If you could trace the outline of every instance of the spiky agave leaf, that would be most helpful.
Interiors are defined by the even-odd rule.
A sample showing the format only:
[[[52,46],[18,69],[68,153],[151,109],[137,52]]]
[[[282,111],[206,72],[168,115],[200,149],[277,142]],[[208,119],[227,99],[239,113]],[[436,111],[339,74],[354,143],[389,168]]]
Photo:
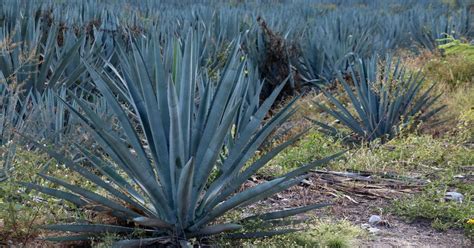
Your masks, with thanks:
[[[331,94],[323,90],[324,94],[333,107],[319,103],[315,103],[324,111],[335,118],[352,131],[353,135],[344,135],[342,131],[324,123],[314,120],[313,122],[321,127],[323,132],[335,136],[344,137],[349,141],[371,141],[381,138],[383,142],[391,139],[399,133],[400,129],[412,124],[416,124],[427,120],[444,108],[444,105],[427,112],[440,96],[431,96],[434,85],[421,93],[424,80],[420,73],[408,73],[399,59],[393,67],[391,55],[385,58],[385,66],[382,70],[378,65],[378,57],[374,57],[364,60],[358,59],[356,65],[350,67],[351,78],[354,85],[353,89],[339,73],[339,79],[350,101],[351,109]]]
[[[69,190],[66,194],[36,186],[41,191],[82,205],[84,200],[102,208],[118,218],[134,223],[137,229],[157,231],[145,232],[151,242],[165,234],[180,239],[211,235],[239,229],[240,225],[233,223],[214,224],[217,219],[232,209],[246,206],[294,185],[300,182],[304,173],[334,157],[312,163],[284,176],[237,193],[243,183],[280,151],[295,142],[297,138],[289,140],[253,163],[248,167],[244,167],[269,135],[295,112],[294,101],[271,119],[262,124],[267,112],[282,88],[282,84],[260,105],[254,103],[259,101],[253,84],[258,83],[244,73],[246,62],[241,60],[239,52],[239,39],[234,42],[233,51],[218,82],[207,81],[198,66],[197,41],[193,31],[189,33],[183,43],[183,49],[171,44],[164,48],[153,40],[145,46],[134,45],[128,52],[123,46],[118,51],[122,67],[117,68],[109,64],[106,70],[96,68],[86,63],[88,72],[120,124],[120,130],[114,129],[83,100],[71,94],[78,107],[72,106],[66,99],[62,100],[68,109],[81,121],[88,126],[91,134],[113,163],[83,147],[79,147],[84,156],[88,158],[102,176],[98,176],[51,149],[43,148],[51,155],[64,164],[107,192],[106,197],[45,175],[41,177],[61,185]],[[113,227],[91,226],[84,229],[95,235],[106,230],[126,230]],[[275,213],[271,216],[286,216],[306,209],[298,209],[293,212]],[[78,225],[65,227],[70,231],[80,231]],[[139,241],[128,240],[118,244],[134,244]],[[219,171],[217,178],[209,177],[215,171]],[[257,97],[257,100],[246,100],[245,97]]]

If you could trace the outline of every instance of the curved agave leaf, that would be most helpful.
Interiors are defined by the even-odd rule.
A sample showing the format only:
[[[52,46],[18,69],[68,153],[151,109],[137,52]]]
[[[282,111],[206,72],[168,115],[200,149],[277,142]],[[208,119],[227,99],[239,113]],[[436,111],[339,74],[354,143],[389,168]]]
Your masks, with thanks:
[[[161,244],[170,244],[171,242],[172,241],[166,238],[142,238],[140,239],[126,240],[122,240],[114,243],[111,248],[129,248],[138,247],[136,248],[144,247]]]
[[[191,237],[196,236],[196,237],[209,236],[226,232],[230,232],[238,230],[243,228],[243,226],[238,224],[228,223],[226,224],[219,224],[212,226],[204,227],[202,228],[198,231],[190,234]]]
[[[53,225],[47,225],[42,227],[45,229],[55,231],[66,231],[75,232],[96,233],[131,233],[135,231],[136,231],[136,229],[128,227],[118,226],[113,225],[95,224],[57,224]]]
[[[279,219],[284,218],[302,213],[312,210],[321,208],[332,205],[333,204],[325,203],[321,203],[319,204],[315,204],[307,206],[285,210],[278,211],[262,214],[247,217],[241,221],[246,221],[258,219],[266,221],[266,220]]]

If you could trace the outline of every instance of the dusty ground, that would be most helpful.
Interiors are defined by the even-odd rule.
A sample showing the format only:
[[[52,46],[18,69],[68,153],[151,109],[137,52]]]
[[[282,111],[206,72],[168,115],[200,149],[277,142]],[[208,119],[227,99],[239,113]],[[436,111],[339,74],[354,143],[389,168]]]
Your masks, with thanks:
[[[429,223],[421,221],[413,223],[407,223],[396,216],[386,215],[382,214],[382,218],[389,223],[389,226],[380,225],[376,226],[380,231],[375,234],[368,234],[367,238],[362,238],[357,241],[357,247],[372,247],[376,248],[383,247],[391,248],[398,247],[444,247],[448,248],[455,247],[472,247],[470,242],[461,231],[451,230],[444,232],[437,231],[431,227]],[[338,205],[334,206],[332,211],[343,215],[348,220],[358,225],[365,225],[372,214],[380,214],[376,210],[389,203],[387,201],[370,201],[359,204],[351,203],[343,208]]]
[[[305,185],[298,185],[267,200],[251,207],[254,210],[269,209],[267,208],[277,209],[293,207],[319,202],[331,202],[335,205],[313,212],[321,218],[342,219],[348,220],[358,226],[366,226],[371,215],[380,215],[384,221],[389,224],[375,226],[379,231],[374,234],[367,231],[366,237],[357,239],[353,246],[358,247],[372,247],[376,248],[393,247],[435,247],[452,248],[473,247],[472,241],[468,240],[464,235],[461,230],[449,230],[445,232],[440,232],[432,228],[429,222],[420,221],[412,223],[408,223],[404,221],[399,217],[384,213],[384,209],[390,204],[390,201],[405,194],[414,193],[418,191],[415,187],[401,190],[391,189],[382,190],[382,187],[377,187],[377,184],[367,184],[365,188],[367,189],[367,196],[360,188],[360,184],[354,185],[355,190],[357,187],[357,192],[352,193],[350,188],[346,189],[336,184],[332,185],[321,181],[321,175],[314,175],[309,179]],[[247,184],[249,184],[258,183],[258,179]],[[370,191],[375,189],[379,191]]]

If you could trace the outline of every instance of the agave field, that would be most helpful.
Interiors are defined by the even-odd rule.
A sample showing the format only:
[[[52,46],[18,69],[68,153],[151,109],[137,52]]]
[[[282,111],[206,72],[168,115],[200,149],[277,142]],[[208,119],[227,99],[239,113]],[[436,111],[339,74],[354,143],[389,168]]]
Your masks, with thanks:
[[[467,0],[214,0],[144,0],[140,1],[124,0],[2,0],[0,4],[0,247],[275,247],[282,244],[292,247],[388,247],[469,247],[474,237],[474,2]],[[410,232],[418,234],[409,240]]]

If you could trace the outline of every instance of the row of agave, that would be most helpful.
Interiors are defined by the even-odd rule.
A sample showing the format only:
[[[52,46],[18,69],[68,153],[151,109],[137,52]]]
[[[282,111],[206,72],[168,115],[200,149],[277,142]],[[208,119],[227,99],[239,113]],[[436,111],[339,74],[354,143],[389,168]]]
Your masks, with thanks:
[[[2,145],[9,145],[17,132],[29,148],[42,150],[96,186],[102,194],[45,174],[38,175],[62,188],[50,188],[31,183],[22,183],[27,187],[70,202],[80,208],[106,213],[115,217],[119,224],[91,223],[73,223],[44,226],[49,230],[79,233],[75,236],[49,237],[50,240],[85,240],[109,233],[121,234],[123,239],[115,243],[116,247],[153,246],[164,243],[187,246],[187,240],[230,232],[224,237],[233,238],[263,237],[295,231],[292,227],[271,228],[284,218],[325,206],[321,203],[292,209],[259,214],[223,223],[223,216],[230,211],[247,206],[301,182],[308,171],[338,157],[341,153],[307,164],[267,182],[242,190],[242,185],[278,153],[298,140],[305,132],[298,134],[271,150],[254,159],[255,154],[270,135],[296,112],[297,96],[268,120],[267,113],[291,77],[278,83],[275,89],[262,102],[259,98],[264,87],[256,55],[248,48],[253,44],[265,45],[263,34],[255,35],[256,27],[242,25],[235,13],[242,13],[248,6],[238,10],[229,18],[192,14],[195,20],[179,19],[179,32],[170,26],[150,25],[148,31],[113,27],[117,19],[109,12],[93,12],[95,1],[87,1],[77,7],[79,11],[66,21],[71,24],[79,23],[77,30],[67,29],[56,23],[46,23],[50,15],[13,16],[19,12],[5,11],[1,31],[3,44],[0,56],[1,78],[0,132]],[[420,94],[423,80],[416,76],[408,77],[401,66],[391,67],[391,58],[386,58],[387,68],[378,68],[376,56],[347,63],[353,87],[340,78],[353,107],[349,109],[330,94],[323,90],[334,107],[321,107],[352,130],[359,140],[389,139],[393,137],[410,121],[424,121],[441,109],[420,113],[433,104],[437,97],[430,97],[430,90]],[[6,9],[26,12],[36,10],[34,6],[20,6],[18,1],[11,1],[18,4]],[[262,229],[244,233],[246,223],[259,221]],[[342,132],[326,124],[318,122],[327,133],[340,136]],[[99,17],[102,26],[89,28],[80,24]],[[14,144],[8,153],[5,165],[13,158]],[[313,81],[323,75],[317,71],[307,79]],[[4,166],[0,179],[8,174],[10,166]],[[82,166],[78,161],[88,160],[89,166]],[[321,66],[308,59],[307,65]],[[93,143],[84,142],[86,134]],[[224,63],[216,63],[223,54]],[[176,36],[164,35],[171,30]],[[338,22],[338,30],[345,26]],[[152,7],[153,1],[145,2]]]
[[[99,34],[103,42],[107,44],[106,54],[110,55],[114,47],[113,34],[119,32],[125,27],[129,27],[145,38],[158,33],[159,39],[166,40],[170,33],[185,36],[185,32],[190,26],[200,31],[201,39],[206,45],[201,52],[202,60],[213,62],[221,50],[243,31],[249,30],[249,39],[246,43],[249,59],[253,60],[262,73],[262,53],[270,49],[256,20],[260,16],[276,34],[280,34],[287,44],[293,44],[299,51],[295,57],[286,62],[298,69],[298,73],[308,82],[329,82],[337,78],[337,71],[348,69],[347,53],[354,53],[363,58],[369,58],[376,54],[384,54],[400,48],[415,50],[419,48],[436,49],[436,40],[452,34],[455,38],[465,35],[472,35],[471,17],[466,6],[467,1],[458,1],[458,8],[448,5],[442,1],[416,1],[412,0],[396,1],[389,0],[377,1],[352,0],[348,1],[323,0],[265,1],[246,1],[230,8],[225,1],[212,4],[213,8],[207,8],[209,1],[202,0],[189,3],[182,1],[139,1],[120,0],[107,3],[94,0],[59,3],[55,0],[29,1],[25,4],[17,0],[5,0],[0,9],[0,24],[12,30],[18,21],[26,16],[45,17],[48,24],[55,23],[63,30],[76,30],[82,27],[94,36]],[[272,77],[271,72],[263,76]]]

